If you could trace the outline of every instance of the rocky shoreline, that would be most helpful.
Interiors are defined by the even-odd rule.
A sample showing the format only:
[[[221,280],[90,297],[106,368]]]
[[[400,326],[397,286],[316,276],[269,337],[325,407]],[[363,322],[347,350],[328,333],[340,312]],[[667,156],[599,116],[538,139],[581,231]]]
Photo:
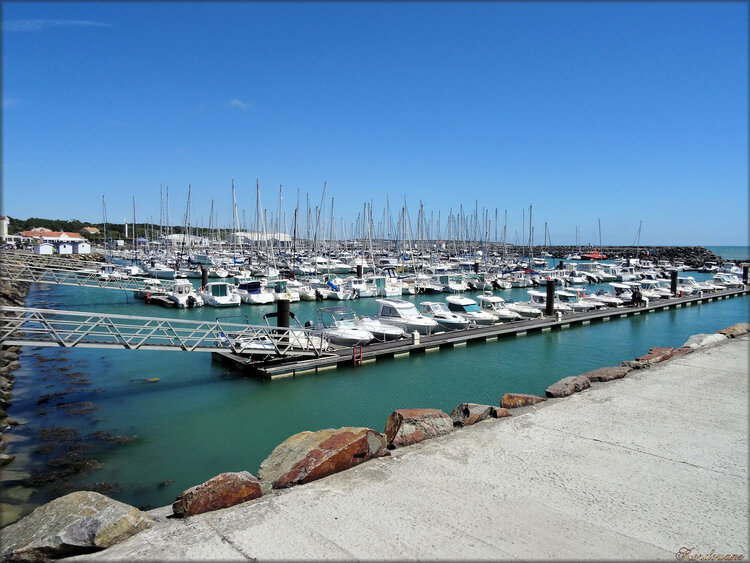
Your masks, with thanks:
[[[64,487],[64,482],[60,478],[73,475],[87,468],[89,464],[65,454],[53,461],[58,465],[48,474],[29,474],[24,466],[17,470],[15,466],[8,468],[16,459],[16,455],[9,452],[9,444],[20,436],[13,436],[13,429],[25,423],[8,416],[8,410],[13,403],[13,391],[15,384],[15,373],[21,366],[21,346],[9,346],[0,350],[0,467],[4,468],[3,475],[3,485],[4,493],[9,492],[8,483],[14,485],[14,489],[25,487],[29,492],[24,498],[45,479],[55,478],[57,486]],[[31,284],[27,282],[12,283],[7,280],[0,280],[0,307],[25,307]],[[85,442],[84,438],[66,439],[56,436],[54,441],[50,437],[39,449],[60,443],[71,444],[79,449],[87,447],[92,440]],[[2,525],[17,519],[19,506],[15,505],[2,504]],[[68,257],[71,261],[84,262],[100,262],[105,260],[105,256],[98,254],[74,255]],[[72,415],[84,414],[91,405],[75,404],[61,404],[61,408],[67,408],[67,412]],[[37,404],[41,407],[36,414],[42,416],[45,405],[53,396],[48,394],[42,396]],[[106,436],[95,436],[98,442],[107,443],[114,437]],[[66,368],[58,366],[50,366],[62,373]],[[58,434],[73,430],[60,427]],[[46,436],[52,429],[42,429]],[[77,374],[66,374],[72,377]],[[54,398],[59,400],[58,393]]]
[[[0,555],[3,561],[41,560],[95,552],[105,549],[157,524],[165,518],[186,518],[252,501],[292,486],[299,486],[357,466],[370,460],[390,456],[390,451],[451,433],[457,428],[471,426],[485,420],[509,418],[513,409],[531,406],[553,399],[561,399],[586,390],[593,384],[600,384],[625,377],[634,370],[645,370],[674,358],[748,334],[750,323],[740,323],[711,334],[694,335],[679,348],[656,347],[636,359],[560,380],[547,388],[545,397],[513,393],[504,393],[498,406],[463,403],[457,406],[450,415],[433,408],[395,410],[386,422],[384,433],[367,428],[347,427],[294,434],[274,449],[257,471],[259,479],[246,471],[223,473],[180,494],[167,516],[163,509],[146,513],[95,492],[77,492],[66,495],[38,508],[28,516],[2,530],[4,549]]]
[[[701,268],[707,262],[713,262],[720,264],[727,261],[737,264],[750,261],[750,257],[743,259],[726,259],[701,246],[603,246],[600,251],[609,259],[623,258],[627,259],[631,258],[648,259],[654,262],[658,260],[681,261],[691,269]],[[579,247],[570,245],[545,247],[537,245],[533,247],[533,256],[538,256],[545,251],[550,253],[554,259],[564,259],[566,255],[579,253]],[[497,243],[490,243],[485,245],[493,252],[502,253],[502,245]],[[527,247],[508,245],[508,252],[522,253]],[[580,252],[583,253],[600,249],[598,247],[581,246]]]

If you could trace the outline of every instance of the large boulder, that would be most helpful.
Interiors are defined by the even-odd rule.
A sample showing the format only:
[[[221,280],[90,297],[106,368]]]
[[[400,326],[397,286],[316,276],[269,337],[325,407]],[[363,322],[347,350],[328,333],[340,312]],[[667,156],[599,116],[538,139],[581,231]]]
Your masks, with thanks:
[[[590,382],[605,382],[625,377],[628,372],[632,371],[632,368],[625,366],[617,366],[613,367],[604,367],[582,374],[584,377],[588,378]]]
[[[455,408],[450,415],[453,422],[454,426],[466,426],[471,425],[483,420],[488,419],[491,415],[492,406],[470,403],[462,403]]]
[[[389,455],[386,445],[386,439],[384,435],[370,428],[344,427],[337,429],[327,429],[314,432],[306,431],[293,435],[276,447],[270,455],[261,464],[257,475],[263,480],[272,482],[275,489],[307,483],[350,468],[373,458]]]
[[[726,342],[727,337],[722,334],[715,333],[713,334],[697,334],[693,335],[681,346],[694,349],[709,347]]]
[[[552,398],[566,397],[574,393],[579,392],[590,387],[590,381],[587,377],[580,375],[566,377],[548,387],[545,391],[546,396]]]
[[[427,439],[436,437],[450,433],[453,429],[453,420],[445,413],[438,409],[428,408],[424,409],[402,409],[394,411],[388,419],[386,423],[385,433],[388,445],[390,449],[411,445]]]
[[[505,393],[501,400],[501,406],[504,408],[515,408],[532,405],[548,400],[545,397],[537,396],[536,395],[513,393]]]
[[[172,507],[174,515],[180,517],[192,516],[197,514],[229,507],[261,497],[269,488],[247,471],[229,472],[220,474],[199,485],[193,487],[184,491],[178,495]]]
[[[96,492],[80,491],[63,496],[37,508],[24,518],[2,530],[2,560],[43,560],[93,552],[106,548],[154,525],[156,521],[132,506],[116,501]]]
[[[726,328],[718,331],[717,330],[718,334],[722,334],[729,338],[733,338],[747,334],[750,330],[750,323],[737,323]]]

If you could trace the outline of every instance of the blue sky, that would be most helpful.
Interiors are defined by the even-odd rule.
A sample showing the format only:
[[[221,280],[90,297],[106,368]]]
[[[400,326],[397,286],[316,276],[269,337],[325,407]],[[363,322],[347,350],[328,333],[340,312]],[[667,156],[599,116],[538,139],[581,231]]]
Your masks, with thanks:
[[[250,223],[255,213],[255,182],[259,179],[264,207],[277,212],[279,187],[283,185],[285,213],[290,224],[299,188],[303,205],[308,192],[312,206],[319,205],[324,181],[337,219],[349,227],[366,202],[372,201],[375,221],[380,221],[388,194],[394,222],[405,198],[413,226],[420,201],[436,223],[439,210],[444,231],[449,210],[487,208],[491,220],[508,210],[508,241],[527,240],[521,226],[532,204],[535,240],[540,242],[546,221],[553,245],[574,243],[578,226],[582,243],[598,244],[598,218],[604,244],[633,244],[641,221],[641,244],[748,244],[748,6],[745,2],[592,3],[393,3],[3,2],[3,214],[16,218],[39,217],[101,221],[104,195],[110,221],[130,219],[135,196],[137,221],[160,220],[160,185],[169,186],[171,222],[182,224],[189,183],[192,187],[192,224],[207,226],[212,199],[222,225],[232,225],[231,183],[234,178],[240,217]]]

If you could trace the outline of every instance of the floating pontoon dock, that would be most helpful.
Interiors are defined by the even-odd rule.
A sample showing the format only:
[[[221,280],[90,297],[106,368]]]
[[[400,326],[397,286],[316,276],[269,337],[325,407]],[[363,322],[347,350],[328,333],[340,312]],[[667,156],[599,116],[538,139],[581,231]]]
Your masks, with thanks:
[[[462,346],[474,342],[487,342],[509,337],[519,337],[531,333],[565,329],[573,325],[585,325],[595,322],[602,322],[717,301],[729,298],[748,295],[750,290],[747,286],[743,289],[725,290],[699,295],[656,300],[643,307],[624,306],[586,312],[516,321],[490,326],[418,336],[391,342],[370,344],[361,348],[346,348],[316,358],[302,359],[291,357],[281,357],[263,361],[225,351],[212,352],[213,359],[250,375],[266,379],[273,379],[320,372],[338,367],[370,363],[380,359],[405,357],[410,355],[434,352],[447,348]]]

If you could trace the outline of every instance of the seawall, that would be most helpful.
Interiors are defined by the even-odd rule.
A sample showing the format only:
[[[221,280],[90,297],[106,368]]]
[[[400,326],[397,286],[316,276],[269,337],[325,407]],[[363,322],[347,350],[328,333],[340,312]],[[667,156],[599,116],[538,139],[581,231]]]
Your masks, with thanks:
[[[153,527],[105,551],[72,560],[237,560],[251,558],[286,560],[331,559],[401,560],[416,559],[672,559],[690,549],[692,554],[748,554],[748,335],[744,335],[628,373],[624,378],[592,385],[580,393],[519,409],[509,418],[488,420],[415,445],[394,450],[391,456],[373,460],[354,468],[305,485],[277,491],[252,502],[183,519],[169,519],[170,507],[149,512],[158,521]]]

